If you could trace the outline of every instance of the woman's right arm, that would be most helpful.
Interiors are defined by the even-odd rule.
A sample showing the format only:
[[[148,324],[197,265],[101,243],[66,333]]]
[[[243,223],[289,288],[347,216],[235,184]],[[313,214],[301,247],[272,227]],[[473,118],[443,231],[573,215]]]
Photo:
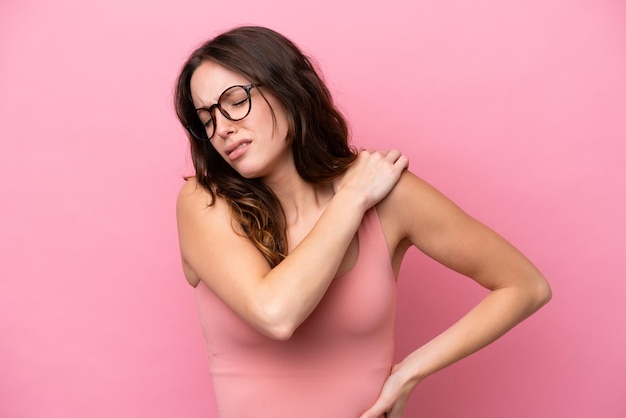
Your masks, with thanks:
[[[213,206],[208,206],[209,194],[193,181],[188,181],[183,187],[177,200],[177,214],[179,237],[184,268],[188,274],[192,274],[204,282],[217,296],[250,325],[269,338],[287,340],[318,304],[333,279],[366,211],[385,197],[393,187],[408,164],[408,160],[397,151],[386,153],[361,152],[355,163],[336,185],[336,193],[311,231],[280,264],[272,268],[247,237],[237,234],[233,229],[230,205],[219,197]]]

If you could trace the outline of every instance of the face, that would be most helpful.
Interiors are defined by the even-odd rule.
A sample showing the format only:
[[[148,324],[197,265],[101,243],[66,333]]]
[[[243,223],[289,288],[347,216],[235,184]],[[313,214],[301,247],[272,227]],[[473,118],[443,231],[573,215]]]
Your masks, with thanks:
[[[273,174],[293,167],[292,151],[287,144],[286,137],[288,130],[288,119],[283,107],[274,96],[266,91],[261,95],[258,87],[252,87],[250,91],[251,108],[247,116],[241,120],[235,121],[228,119],[214,106],[210,115],[215,125],[215,132],[210,142],[223,159],[244,177],[249,178],[267,177]],[[212,61],[204,61],[191,76],[190,85],[193,103],[202,122],[209,120],[209,108],[216,103],[224,91],[235,85],[248,86],[251,82],[244,77]],[[226,102],[228,91],[221,101]],[[273,108],[275,120],[272,115]]]

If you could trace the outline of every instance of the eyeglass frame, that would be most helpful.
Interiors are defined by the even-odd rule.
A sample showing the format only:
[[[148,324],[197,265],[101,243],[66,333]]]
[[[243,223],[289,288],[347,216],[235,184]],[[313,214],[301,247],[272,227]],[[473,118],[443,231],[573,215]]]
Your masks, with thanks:
[[[246,86],[240,85],[234,85],[227,88],[220,94],[216,103],[208,107],[202,107],[195,109],[198,121],[203,128],[204,135],[202,137],[196,134],[190,124],[186,124],[185,128],[196,140],[203,142],[208,142],[213,138],[217,130],[217,126],[214,114],[214,110],[216,107],[225,118],[231,121],[238,121],[242,120],[248,116],[251,110],[252,106],[251,94],[250,93],[251,89],[258,86],[252,83]],[[232,118],[227,111],[223,109],[220,103],[223,95],[228,91],[237,87],[242,88],[246,93],[249,105],[246,114],[240,118]],[[213,132],[210,137],[206,133],[206,124],[202,122],[197,114],[199,110],[204,110],[208,111],[214,124]]]

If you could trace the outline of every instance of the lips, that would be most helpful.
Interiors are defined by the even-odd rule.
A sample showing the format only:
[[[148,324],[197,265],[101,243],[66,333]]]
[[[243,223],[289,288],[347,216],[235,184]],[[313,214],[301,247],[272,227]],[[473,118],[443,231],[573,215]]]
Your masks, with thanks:
[[[250,140],[239,140],[230,145],[225,151],[226,154],[231,160],[240,157],[246,149],[251,142]]]

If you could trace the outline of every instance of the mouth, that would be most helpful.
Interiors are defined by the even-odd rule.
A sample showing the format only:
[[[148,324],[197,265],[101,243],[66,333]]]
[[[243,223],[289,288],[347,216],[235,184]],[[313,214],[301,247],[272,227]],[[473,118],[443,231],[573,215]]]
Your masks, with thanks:
[[[233,156],[240,153],[247,147],[248,147],[251,142],[250,140],[243,140],[239,142],[238,142],[232,146],[225,150],[226,155],[229,156],[233,155]]]

